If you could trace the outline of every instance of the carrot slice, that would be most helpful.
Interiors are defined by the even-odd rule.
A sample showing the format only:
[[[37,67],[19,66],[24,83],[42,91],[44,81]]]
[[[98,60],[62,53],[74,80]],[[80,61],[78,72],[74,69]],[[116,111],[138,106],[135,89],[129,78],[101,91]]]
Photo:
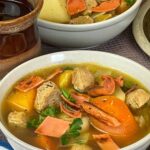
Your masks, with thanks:
[[[87,103],[90,99],[90,96],[85,94],[81,94],[77,92],[72,92],[71,95],[76,101],[76,104],[80,106],[82,103],[83,105],[83,102],[87,101]]]
[[[129,109],[125,103],[114,96],[103,96],[92,99],[93,106],[94,105],[101,109],[105,112],[114,117],[118,120],[120,121],[121,125],[118,127],[111,127],[107,126],[96,119],[92,117],[91,119],[92,123],[93,124],[98,128],[107,132],[116,140],[122,144],[125,143],[123,142],[129,143],[134,139],[136,139],[132,137],[135,137],[137,132],[138,132],[138,126],[132,114]]]
[[[67,10],[70,15],[74,15],[79,13],[80,12],[85,10],[86,9],[86,5],[85,0],[67,0]]]
[[[80,111],[78,110],[79,111],[74,110],[70,110],[68,109],[61,103],[60,105],[61,111],[68,115],[69,116],[73,118],[81,118],[81,114],[82,115]]]
[[[107,1],[100,3],[100,5],[91,9],[93,10],[91,11],[96,12],[107,12],[112,11],[119,7],[121,2],[119,1],[121,0],[111,0]]]
[[[61,74],[64,70],[61,68],[56,68],[58,69],[54,70],[54,72],[49,75],[46,80],[46,81],[49,80],[53,79],[53,78],[59,74]]]
[[[39,76],[32,76],[20,82],[15,88],[20,91],[25,92],[26,92],[38,86],[44,82],[44,79]]]
[[[70,101],[62,95],[61,96],[62,100],[64,100],[64,102],[65,102],[69,105],[75,108],[79,109],[80,107],[80,106]]]
[[[52,138],[46,136],[40,135],[38,135],[38,136],[34,138],[36,143],[37,143],[38,147],[39,146],[45,150],[57,150],[58,148],[58,146],[56,146],[52,139]]]
[[[68,121],[64,121],[64,120],[48,116],[48,117],[45,118],[45,119],[35,131],[35,133],[37,133],[41,135],[52,136],[50,137],[55,137],[59,138],[60,137],[68,130],[69,126],[70,123]]]
[[[113,141],[109,134],[101,134],[97,135],[93,135],[93,137],[96,141],[98,145],[101,149],[102,150],[119,150],[119,148],[117,144]]]
[[[94,97],[102,95],[112,95],[114,93],[115,89],[115,82],[113,78],[114,77],[112,77],[108,75],[104,75],[103,77],[102,75],[102,79],[105,81],[103,81],[103,85],[101,86],[95,86],[95,87],[88,90],[88,93],[89,95]]]

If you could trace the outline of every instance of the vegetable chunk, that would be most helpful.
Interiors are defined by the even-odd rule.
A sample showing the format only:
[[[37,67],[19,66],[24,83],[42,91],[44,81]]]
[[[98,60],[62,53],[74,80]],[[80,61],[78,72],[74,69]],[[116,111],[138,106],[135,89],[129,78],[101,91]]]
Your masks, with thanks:
[[[28,121],[27,114],[24,112],[19,112],[15,111],[10,113],[9,112],[8,119],[8,123],[17,127],[20,127],[25,128],[27,124],[27,119]]]
[[[93,137],[97,142],[98,146],[103,150],[119,150],[119,147],[117,145],[108,134],[101,134],[97,135],[93,135]]]
[[[66,5],[66,0],[44,0],[44,4],[39,17],[42,19],[46,20],[60,23],[64,23],[69,22],[70,18],[70,17],[67,12]]]
[[[92,11],[95,12],[107,12],[112,11],[119,7],[120,5],[120,0],[108,0],[110,1],[105,1],[99,4],[101,5],[98,6],[93,8]]]
[[[37,90],[33,89],[27,92],[16,91],[10,95],[10,97],[8,99],[8,103],[12,111],[16,110],[19,111],[26,111],[31,112],[33,110],[34,100],[36,95],[36,91]]]
[[[47,116],[49,117],[46,117],[46,118],[35,131],[35,133],[42,135],[44,135],[58,138],[62,136],[68,129],[69,127],[69,123],[68,121],[64,121],[64,120],[51,117]]]

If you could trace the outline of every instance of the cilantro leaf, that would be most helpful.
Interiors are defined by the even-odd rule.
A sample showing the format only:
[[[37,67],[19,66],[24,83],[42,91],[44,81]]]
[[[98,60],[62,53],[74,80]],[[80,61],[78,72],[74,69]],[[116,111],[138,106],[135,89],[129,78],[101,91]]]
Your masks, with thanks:
[[[127,0],[125,1],[129,4],[127,5],[133,5],[134,4],[136,0]]]
[[[59,109],[55,107],[49,107],[51,106],[48,107],[44,110],[41,112],[41,115],[46,117],[49,116],[55,117],[56,116],[60,113]]]
[[[70,95],[70,93],[65,89],[61,89],[61,91],[64,97],[68,99],[70,101],[74,103],[77,101]]]
[[[27,127],[30,128],[37,128],[44,120],[47,116],[52,116],[53,117],[57,116],[60,112],[59,108],[54,107],[50,106],[48,107],[41,112],[38,116],[37,118],[30,119],[27,123]]]
[[[68,144],[71,138],[75,138],[79,136],[80,134],[81,126],[83,123],[81,119],[79,118],[76,119],[75,118],[70,126],[70,127],[69,131],[64,134],[61,138],[61,142],[63,146],[64,145]]]

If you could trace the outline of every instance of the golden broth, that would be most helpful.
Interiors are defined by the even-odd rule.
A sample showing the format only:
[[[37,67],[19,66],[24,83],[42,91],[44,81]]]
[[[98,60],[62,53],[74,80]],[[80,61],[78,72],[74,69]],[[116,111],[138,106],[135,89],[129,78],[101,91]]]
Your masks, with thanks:
[[[66,69],[70,69],[80,66],[88,68],[92,73],[98,74],[97,76],[104,74],[109,74],[115,77],[119,75],[123,75],[125,84],[124,89],[125,91],[126,89],[126,88],[136,84],[139,87],[145,89],[143,85],[139,82],[133,78],[128,75],[122,73],[116,70],[109,68],[102,67],[95,64],[88,64],[84,63],[86,64],[71,64],[59,65],[53,66],[38,70],[28,74],[27,76],[23,77],[23,79],[31,75],[39,75],[44,78],[46,78],[52,71],[58,67],[62,67]],[[37,135],[35,134],[33,129],[26,128],[24,129],[18,127],[10,126],[7,121],[7,117],[11,110],[10,106],[8,104],[7,98],[15,91],[14,87],[16,83],[15,83],[6,96],[7,97],[3,100],[2,107],[2,121],[9,131],[17,137],[22,140],[34,146],[42,148],[36,140]],[[138,114],[146,115],[147,117],[147,125],[145,128],[138,131],[138,135],[135,135],[135,138],[129,142],[128,143],[124,143],[122,144],[118,142],[116,143],[121,147],[123,147],[135,142],[140,139],[144,136],[150,132],[150,127],[148,126],[150,123],[150,110],[148,105],[146,105],[137,111],[132,111],[132,113],[137,115]],[[95,141],[91,138],[90,138],[88,142],[88,145],[92,147],[94,150],[99,149]],[[89,133],[91,134],[96,133],[98,134],[100,132],[96,130],[91,126],[90,125]],[[60,144],[60,140],[55,138],[51,138],[51,139],[55,145],[59,146]],[[71,148],[69,147],[58,147],[58,150],[68,150]],[[33,110],[32,114],[29,115],[33,116],[37,116],[38,114]],[[51,81],[53,81],[57,84],[58,77],[56,77]]]

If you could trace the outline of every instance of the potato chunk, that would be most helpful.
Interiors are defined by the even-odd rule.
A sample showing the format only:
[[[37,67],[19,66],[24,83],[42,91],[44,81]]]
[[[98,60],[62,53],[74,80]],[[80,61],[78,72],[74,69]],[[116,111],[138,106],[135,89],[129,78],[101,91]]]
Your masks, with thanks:
[[[44,0],[44,4],[39,17],[42,19],[54,22],[62,23],[66,23],[69,22],[70,18],[70,17],[67,12],[66,5],[66,0]]]
[[[137,89],[133,91],[126,95],[126,102],[129,106],[130,105],[131,108],[135,109],[140,108],[150,100],[150,94],[145,91],[146,90],[141,89]]]
[[[27,124],[27,119],[28,121],[27,114],[25,112],[21,112],[15,111],[10,113],[9,112],[8,119],[8,123],[14,126],[19,127],[25,128]]]

